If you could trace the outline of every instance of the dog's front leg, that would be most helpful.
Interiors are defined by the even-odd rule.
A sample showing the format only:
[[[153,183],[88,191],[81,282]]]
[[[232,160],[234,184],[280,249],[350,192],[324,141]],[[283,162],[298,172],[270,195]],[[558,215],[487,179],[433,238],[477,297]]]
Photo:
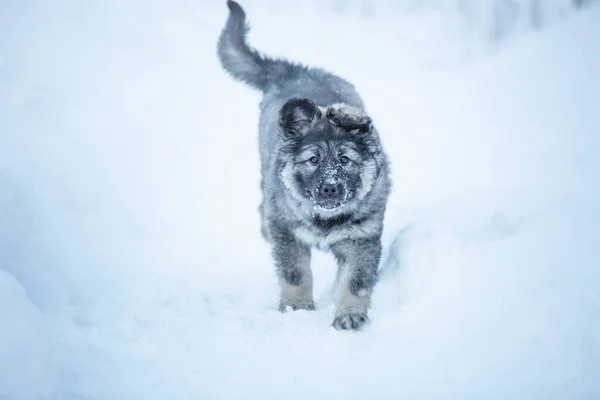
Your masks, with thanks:
[[[311,253],[310,248],[296,239],[291,232],[274,224],[269,225],[272,242],[272,250],[281,289],[279,309],[285,312],[288,306],[295,310],[301,309],[310,310],[314,310],[313,292],[313,281],[312,272],[310,267]]]
[[[332,246],[332,250],[338,262],[337,287],[336,312],[332,326],[339,330],[359,329],[368,321],[367,312],[370,302],[372,292],[377,276],[377,270],[381,255],[382,246],[378,237],[371,239],[348,239],[337,243]]]

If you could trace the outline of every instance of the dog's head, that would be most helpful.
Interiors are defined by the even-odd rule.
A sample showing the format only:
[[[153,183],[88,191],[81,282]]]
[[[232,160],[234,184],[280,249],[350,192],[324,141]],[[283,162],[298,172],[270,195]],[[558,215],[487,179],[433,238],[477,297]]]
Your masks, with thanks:
[[[292,198],[304,205],[312,208],[312,212],[328,218],[344,213],[351,213],[369,193],[379,173],[380,144],[370,117],[360,110],[347,104],[336,104],[321,108],[308,99],[291,99],[281,108],[279,122],[280,134],[284,144],[280,154],[283,160],[280,176],[285,187]]]

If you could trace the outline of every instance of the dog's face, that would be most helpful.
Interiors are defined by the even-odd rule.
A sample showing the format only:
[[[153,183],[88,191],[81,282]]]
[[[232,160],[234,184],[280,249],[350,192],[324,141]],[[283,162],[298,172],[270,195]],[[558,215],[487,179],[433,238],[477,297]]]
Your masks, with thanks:
[[[343,104],[337,104],[325,108],[319,107],[307,99],[292,99],[283,106],[280,113],[280,130],[284,145],[280,154],[284,159],[280,176],[289,194],[304,206],[312,208],[312,212],[325,217],[331,217],[344,213],[351,213],[370,191],[379,172],[377,157],[380,151],[380,146],[369,117],[356,108]]]

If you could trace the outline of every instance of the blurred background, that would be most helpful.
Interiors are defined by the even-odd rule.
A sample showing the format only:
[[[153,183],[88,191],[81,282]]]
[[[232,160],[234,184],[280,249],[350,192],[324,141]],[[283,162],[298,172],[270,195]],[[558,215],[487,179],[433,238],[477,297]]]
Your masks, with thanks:
[[[600,9],[594,0],[405,0],[242,1],[251,25],[249,43],[265,53],[325,68],[354,82],[363,97],[392,162],[394,186],[386,217],[382,279],[374,295],[371,326],[364,333],[345,335],[329,327],[333,314],[331,291],[336,266],[328,254],[313,253],[317,312],[277,313],[278,291],[268,247],[259,235],[259,177],[257,135],[259,94],[224,74],[216,57],[216,41],[227,16],[225,1],[0,1],[0,399],[294,399],[298,398],[457,399],[600,399],[600,305],[598,156],[600,149],[600,80]]]

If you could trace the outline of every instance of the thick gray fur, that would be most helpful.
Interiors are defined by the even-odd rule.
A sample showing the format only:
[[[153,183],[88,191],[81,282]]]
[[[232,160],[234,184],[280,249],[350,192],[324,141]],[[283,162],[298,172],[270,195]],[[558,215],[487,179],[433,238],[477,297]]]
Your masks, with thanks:
[[[333,253],[338,263],[336,309],[333,325],[336,329],[360,329],[368,320],[367,313],[381,255],[381,236],[386,205],[391,186],[388,162],[380,142],[378,133],[366,112],[361,98],[351,83],[322,69],[304,66],[281,59],[272,59],[249,47],[246,41],[248,27],[244,10],[235,1],[228,1],[229,16],[218,42],[218,55],[224,69],[235,78],[264,93],[260,106],[259,139],[263,198],[260,208],[262,220],[262,235],[272,244],[272,252],[281,287],[280,310],[314,309],[310,263],[312,246]]]

